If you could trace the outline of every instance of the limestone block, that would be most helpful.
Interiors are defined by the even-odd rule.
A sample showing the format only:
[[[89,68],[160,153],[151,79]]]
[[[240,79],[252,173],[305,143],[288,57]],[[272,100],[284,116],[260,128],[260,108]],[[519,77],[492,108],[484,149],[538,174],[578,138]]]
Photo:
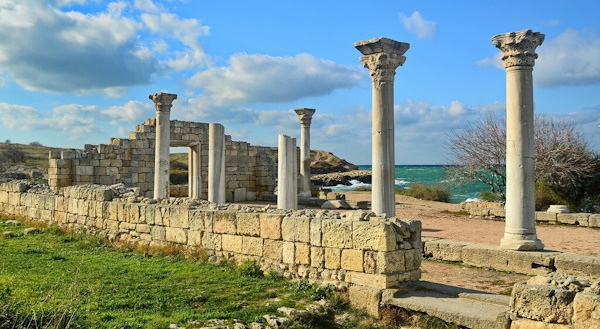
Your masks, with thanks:
[[[283,217],[283,215],[269,214],[259,214],[260,222],[260,237],[268,239],[278,239],[276,240],[282,239],[281,229]]]
[[[372,251],[364,251],[363,260],[363,272],[372,274],[377,273],[377,263],[376,259],[377,259],[376,253],[378,252]]]
[[[310,244],[313,246],[322,246],[322,220],[320,219],[311,218],[310,223]]]
[[[380,221],[371,221],[367,222],[361,221],[354,221],[352,224],[352,240],[354,249],[381,251],[396,250],[396,235],[395,231],[391,225]]]
[[[284,241],[303,242],[310,243],[310,218],[306,217],[287,217],[283,219],[281,227],[282,229],[282,237]]]
[[[557,219],[557,213],[540,212],[536,212],[535,215],[535,217],[536,221],[541,222],[555,223]]]
[[[382,274],[388,274],[405,272],[406,270],[405,261],[406,263],[405,250],[394,250],[396,251],[381,252],[377,252],[376,255],[377,273]]]
[[[353,285],[354,286],[350,286],[348,291],[349,295],[350,304],[354,307],[365,311],[369,314],[374,317],[379,317],[379,308],[382,294],[382,290],[369,287]]]
[[[166,227],[166,236],[165,238],[167,242],[170,242],[182,244],[187,244],[187,237],[186,230],[180,228]]]
[[[199,231],[204,231],[205,217],[207,213],[203,211],[194,209],[190,209],[188,215],[189,224],[189,228],[190,230]]]
[[[585,226],[587,227],[589,222],[589,215],[591,214],[585,213],[561,213],[557,214],[557,221],[561,222],[561,223],[574,225]]]
[[[586,293],[579,293],[574,297],[573,308],[574,313],[572,319],[573,329],[587,329],[591,328],[598,329],[600,328],[600,296]]]
[[[185,229],[189,228],[189,207],[171,206],[170,209],[170,226],[178,228],[185,228]]]
[[[242,202],[246,201],[246,188],[235,188],[233,194],[233,198],[234,202]]]
[[[156,206],[154,213],[155,213],[155,217],[154,221],[156,225],[170,226],[170,221],[169,214],[170,216],[169,207],[159,206],[157,208]]]
[[[236,213],[232,212],[224,211],[216,211],[213,216],[213,229],[215,233],[219,233],[236,234],[237,230],[236,229]]]
[[[207,249],[211,250],[218,251],[222,250],[222,236],[219,234],[210,233],[208,232],[204,232],[202,236],[202,246]]]
[[[150,225],[154,225],[155,223],[155,211],[157,207],[153,206],[146,206],[144,210],[145,212],[144,218],[145,218],[146,223]]]
[[[151,230],[152,240],[157,241],[165,241],[166,235],[166,231],[164,227],[160,226],[153,226]],[[109,221],[108,221],[106,222],[111,222]]]
[[[589,227],[593,227],[597,228],[600,227],[600,214],[591,214],[589,217]]]
[[[497,270],[512,271],[525,274],[545,274],[551,271],[554,264],[554,257],[560,253],[543,251],[537,252],[525,252],[501,249],[499,245],[493,245],[476,243],[472,243],[462,248],[462,259],[464,264],[480,267],[486,267],[493,268]]]
[[[325,264],[324,248],[316,247],[311,247],[310,254],[311,261],[310,264],[312,267],[319,268],[324,268]]]
[[[407,271],[410,271],[415,270],[420,268],[422,260],[422,253],[420,250],[416,249],[412,249],[408,250],[404,250],[405,262],[405,267]]]
[[[596,256],[582,255],[570,253],[559,253],[554,259],[554,265],[558,272],[562,273],[578,275],[582,274],[594,277],[600,277],[600,256]]]
[[[333,269],[336,270],[341,268],[341,250],[338,248],[325,248],[325,268],[329,269]]]
[[[277,262],[281,262],[282,260],[283,242],[279,240],[264,239],[263,248],[263,256],[270,259],[274,260]]]
[[[438,260],[451,261],[455,262],[459,262],[463,261],[462,254],[462,249],[466,246],[470,245],[470,242],[452,240],[440,239],[441,240],[426,241],[424,245],[424,252],[427,257],[431,257]]]
[[[213,232],[214,230],[214,216],[215,212],[213,211],[207,211],[209,212],[205,212],[204,221],[204,231],[207,232]]]
[[[259,214],[253,213],[237,213],[237,233],[240,235],[252,236],[256,237],[260,236],[260,219]]]
[[[326,247],[345,248],[352,248],[352,231],[353,221],[337,220],[322,220],[322,245]]]
[[[263,254],[263,239],[258,237],[254,237],[242,236],[242,249],[244,254],[252,255],[257,256],[262,256]]]
[[[119,230],[122,231],[135,231],[136,227],[136,224],[125,222],[120,222],[119,226]]]
[[[304,243],[295,243],[295,254],[294,263],[296,264],[305,265],[309,265],[310,263],[310,244]]]
[[[131,223],[139,223],[140,221],[140,206],[136,204],[130,204],[129,207],[129,218]]]
[[[346,281],[358,285],[381,289],[389,288],[393,288],[398,286],[398,276],[396,275],[376,274],[372,274],[356,272],[348,272],[346,275]]]
[[[294,264],[295,250],[295,246],[294,242],[289,242],[285,241],[284,240],[282,249],[283,257],[283,263],[288,264]]]
[[[330,209],[334,210],[339,209],[352,209],[352,207],[344,200],[329,200],[327,201],[321,205],[321,209]]]
[[[575,297],[576,292],[550,286],[542,285],[529,285],[520,283],[514,285],[510,303],[511,313],[516,316],[532,320],[553,323],[568,324],[573,316],[573,308],[572,304]]]
[[[347,270],[361,272],[363,272],[363,250],[347,249],[343,249],[341,255],[341,268]]]
[[[534,321],[527,319],[516,319],[511,322],[510,329],[572,329],[572,327],[568,325],[549,323]]]
[[[149,233],[151,232],[151,228],[150,225],[144,224],[136,224],[135,226],[135,230],[140,233]]]
[[[242,236],[233,235],[227,234],[223,234],[222,237],[222,247],[224,251],[236,252],[237,253],[242,253],[243,247],[243,241]]]

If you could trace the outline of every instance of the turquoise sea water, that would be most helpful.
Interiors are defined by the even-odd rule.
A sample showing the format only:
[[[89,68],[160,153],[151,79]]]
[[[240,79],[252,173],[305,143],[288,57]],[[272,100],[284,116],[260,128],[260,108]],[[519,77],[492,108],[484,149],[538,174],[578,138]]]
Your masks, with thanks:
[[[438,184],[443,184],[447,186],[451,194],[451,203],[459,203],[471,199],[476,199],[480,197],[480,193],[490,189],[482,183],[470,184],[466,186],[459,187],[449,182],[446,173],[446,168],[438,165],[396,165],[396,188],[407,189],[411,184],[419,183],[430,186]],[[357,181],[351,186],[338,186],[333,189],[336,191],[352,190],[359,187],[370,186],[369,184],[364,184]],[[370,170],[372,166],[359,166],[359,170]]]

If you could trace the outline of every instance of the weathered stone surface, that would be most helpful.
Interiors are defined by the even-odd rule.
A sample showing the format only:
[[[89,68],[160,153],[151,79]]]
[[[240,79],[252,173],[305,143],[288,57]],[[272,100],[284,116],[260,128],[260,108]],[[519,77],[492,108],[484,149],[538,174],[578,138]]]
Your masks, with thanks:
[[[381,289],[377,289],[361,286],[352,285],[348,290],[350,303],[354,307],[365,311],[372,316],[377,317],[379,316],[379,308],[382,294]]]
[[[227,234],[223,234],[222,237],[222,247],[224,251],[236,252],[237,253],[242,253],[243,247],[243,237],[241,236]]]
[[[280,240],[282,237],[281,230],[281,226],[283,215],[269,214],[260,214],[259,219],[260,217],[260,236],[263,238]]]
[[[319,268],[324,268],[325,266],[325,249],[320,247],[311,247],[310,254],[311,261],[310,264],[312,267]]]
[[[236,218],[237,216],[237,228],[238,234],[257,237],[260,236],[260,222],[259,215],[254,213],[237,213]]]
[[[262,256],[263,252],[263,240],[262,238],[254,237],[242,236],[242,249],[244,254],[252,255],[257,256]]]
[[[405,267],[407,271],[410,271],[419,269],[421,265],[422,259],[422,254],[420,250],[415,249],[412,249],[408,250],[404,250],[405,262]]]
[[[343,249],[341,256],[341,268],[347,270],[361,272],[363,271],[363,251],[361,250],[347,249]]]
[[[322,246],[322,220],[320,219],[311,219],[310,224],[310,242],[312,246]]]
[[[597,228],[600,227],[600,214],[591,214],[589,217],[589,227],[593,227]]]
[[[398,276],[394,275],[378,274],[371,274],[355,272],[348,272],[346,276],[349,281],[354,284],[376,288],[382,289],[389,288],[398,287]]]
[[[498,246],[485,244],[471,243],[462,248],[462,259],[465,264],[480,267],[490,267],[498,270],[513,271],[526,274],[544,274],[550,272],[554,262],[553,259],[559,253],[542,251],[521,252],[512,250],[505,250]]]
[[[310,244],[304,243],[296,243],[295,246],[295,261],[294,259],[295,264],[308,265],[310,264]]]
[[[570,274],[578,275],[582,274],[594,277],[600,277],[600,256],[596,256],[582,255],[570,253],[561,253],[555,256],[554,265],[558,272]]]
[[[202,244],[202,233],[204,232],[198,231],[188,231],[188,239],[187,244],[191,246],[201,246]]]
[[[213,230],[215,233],[219,233],[236,234],[237,231],[236,226],[236,213],[230,212],[219,211],[214,213],[213,218]]]
[[[293,242],[289,242],[285,241],[283,243],[283,250],[282,248],[283,256],[283,263],[288,264],[292,264],[294,263],[295,253],[295,246]]]
[[[329,269],[333,269],[336,270],[341,268],[341,250],[338,248],[325,248],[325,268]]]
[[[405,261],[406,262],[405,256],[403,250],[395,250],[397,251],[381,252],[377,252],[377,273],[382,274],[388,274],[404,272],[406,271]]]
[[[282,259],[283,242],[279,240],[264,239],[263,250],[263,256],[267,258],[275,260],[281,263]]]
[[[431,257],[438,260],[453,261],[459,262],[463,261],[462,252],[464,247],[471,244],[470,242],[451,240],[439,239],[441,240],[425,241],[424,253],[427,257]]]
[[[541,285],[529,285],[518,283],[514,286],[511,298],[511,312],[516,316],[532,320],[539,321],[565,324],[569,323],[573,315],[573,309],[572,305],[576,292],[549,286]]]
[[[310,243],[310,219],[307,217],[285,217],[282,222],[282,237],[284,241],[303,242]]]
[[[337,220],[322,220],[322,245],[326,247],[347,248],[352,248],[352,229],[353,221]]]
[[[543,212],[537,212],[536,211],[535,216],[536,221],[543,222],[547,222],[552,223],[556,222],[557,218],[557,213]]]
[[[560,223],[566,224],[584,226],[588,226],[590,213],[560,213],[558,214],[557,215],[557,221],[562,222]]]
[[[187,242],[187,235],[184,229],[171,227],[166,227],[165,229],[166,234],[166,238],[165,238],[167,242],[170,242],[182,244],[186,244]]]
[[[334,210],[339,209],[352,209],[352,207],[344,200],[329,200],[327,201],[321,205],[321,209],[330,209]]]
[[[186,207],[171,207],[170,212],[170,226],[178,228],[189,228],[189,209]]]
[[[600,297],[599,295],[584,293],[578,293],[575,297],[573,303],[573,310],[574,312],[572,320],[573,328],[578,329],[600,328]]]
[[[352,236],[353,248],[356,249],[382,251],[392,250],[396,249],[396,235],[395,231],[390,224],[379,221],[370,221],[368,222],[356,221],[351,223],[353,224]]]
[[[208,249],[218,251],[222,250],[222,236],[223,235],[206,232],[204,232],[202,238],[202,246]]]
[[[511,324],[510,329],[572,329],[572,327],[568,325],[549,323],[534,321],[527,319],[516,319],[518,320],[513,320]]]

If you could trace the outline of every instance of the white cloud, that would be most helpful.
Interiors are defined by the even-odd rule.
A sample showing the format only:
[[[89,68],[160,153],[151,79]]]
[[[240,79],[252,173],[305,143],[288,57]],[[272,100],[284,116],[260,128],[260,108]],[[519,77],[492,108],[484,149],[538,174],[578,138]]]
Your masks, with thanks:
[[[366,73],[356,67],[342,65],[307,54],[299,54],[293,57],[276,57],[258,54],[254,55],[238,54],[230,57],[229,67],[216,67],[197,73],[186,81],[189,86],[195,88],[203,88],[200,102],[204,104],[219,107],[258,102],[269,103],[293,101],[306,97],[315,97],[329,94],[337,89],[354,87],[363,80]]]
[[[485,58],[478,61],[476,63],[477,66],[483,66],[481,67],[490,66],[495,67],[495,68],[504,70],[503,62],[501,58],[502,54],[499,52],[491,58]]]
[[[140,24],[133,19],[121,16],[126,5],[122,2],[109,3],[105,12],[84,14],[76,11],[63,12],[53,7],[45,1],[29,0],[5,0],[0,5],[0,28],[3,32],[3,36],[0,40],[0,66],[5,67],[11,78],[26,89],[58,93],[85,93],[103,91],[107,88],[123,87],[149,83],[153,74],[159,69],[157,60],[147,52],[137,40]]]
[[[135,0],[134,5],[135,8],[141,11],[153,13],[156,13],[160,11],[160,8],[151,0]]]
[[[596,84],[600,83],[600,39],[594,33],[569,29],[565,31],[552,40],[548,40],[537,49],[539,57],[536,61],[534,71],[534,83],[541,87],[552,87],[564,85],[583,85]]]
[[[561,24],[560,20],[556,19],[552,19],[547,21],[542,22],[542,26],[543,25],[550,27],[557,26]]]
[[[145,118],[154,114],[153,107],[150,103],[144,103],[136,101],[128,101],[125,105],[121,106],[112,106],[105,110],[101,111],[101,114],[108,118],[109,124],[134,124],[139,122]]]
[[[418,11],[414,11],[411,16],[407,16],[401,13],[399,15],[400,20],[404,27],[408,32],[415,33],[418,38],[421,39],[430,37],[434,34],[436,27],[436,23],[431,21],[424,20],[422,16]]]

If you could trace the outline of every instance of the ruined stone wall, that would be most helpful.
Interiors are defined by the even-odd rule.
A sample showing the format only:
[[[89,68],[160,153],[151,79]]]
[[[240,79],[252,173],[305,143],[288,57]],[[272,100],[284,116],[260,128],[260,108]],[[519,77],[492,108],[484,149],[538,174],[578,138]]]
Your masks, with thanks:
[[[418,220],[405,222],[395,219],[385,219],[364,211],[347,212],[343,214],[337,212],[304,210],[298,211],[269,210],[231,205],[217,205],[206,201],[179,199],[171,203],[165,199],[160,205],[147,198],[120,195],[116,187],[83,185],[63,188],[58,191],[38,191],[26,182],[13,182],[0,185],[0,212],[10,216],[17,216],[101,234],[109,238],[148,245],[158,245],[170,243],[203,248],[217,258],[255,259],[264,270],[272,269],[292,278],[306,278],[334,283],[344,286],[356,286],[371,289],[380,296],[381,289],[395,287],[404,281],[418,280],[420,276],[421,252],[421,224]]]
[[[155,137],[156,119],[147,119],[144,124],[137,125],[135,131],[130,133],[128,139],[112,138],[109,144],[85,145],[84,150],[56,151],[50,152],[48,179],[50,187],[56,190],[60,188],[74,185],[93,184],[110,185],[123,182],[127,187],[137,187],[143,195],[151,196],[154,183]],[[245,142],[232,141],[230,136],[226,136],[225,150],[226,190],[226,201],[234,201],[234,196],[240,201],[261,199],[265,195],[273,194],[277,168],[275,157],[277,152],[275,148],[255,146]],[[202,198],[207,199],[208,175],[208,124],[202,123],[178,121],[174,120],[171,124],[171,146],[187,146],[191,143],[201,143]]]

